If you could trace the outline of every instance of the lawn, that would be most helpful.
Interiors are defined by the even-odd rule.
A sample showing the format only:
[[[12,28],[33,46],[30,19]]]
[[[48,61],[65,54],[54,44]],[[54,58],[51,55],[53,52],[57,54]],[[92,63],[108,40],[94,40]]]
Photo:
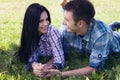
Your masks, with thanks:
[[[22,25],[24,14],[27,7],[32,3],[39,3],[47,7],[50,12],[52,20],[52,26],[53,24],[56,28],[60,29],[61,23],[63,19],[63,15],[62,12],[61,7],[58,3],[58,0],[0,0],[0,80],[41,80],[41,78],[35,77],[34,76],[32,73],[25,71],[25,66],[18,61],[16,59],[14,56],[15,53],[18,49],[20,40]],[[95,18],[103,21],[108,24],[115,21],[120,21],[120,8],[119,10],[120,4],[120,0],[90,0],[94,5],[95,6],[96,14]],[[85,76],[81,78],[72,77],[68,78],[62,78],[66,80],[70,79],[70,80],[72,79],[77,80],[75,79],[83,80],[87,79],[94,80],[120,80],[120,66],[119,68],[120,62],[119,64],[120,58],[120,54],[112,54],[114,55],[110,55],[105,65],[106,69],[103,72],[99,73],[94,73],[93,71],[93,74],[89,76]],[[84,56],[79,56],[73,51],[71,55],[75,57],[70,57],[68,61],[66,62],[67,64],[64,70],[72,69],[82,67],[87,65],[88,63],[88,55]],[[52,78],[52,80],[57,80],[55,79],[61,80],[60,76],[56,78]]]

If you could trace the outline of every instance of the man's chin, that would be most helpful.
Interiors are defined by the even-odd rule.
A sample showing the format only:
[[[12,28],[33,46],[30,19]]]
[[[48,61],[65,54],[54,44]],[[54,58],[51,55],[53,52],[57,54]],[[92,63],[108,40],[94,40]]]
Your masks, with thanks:
[[[66,30],[71,33],[74,32],[68,29]]]

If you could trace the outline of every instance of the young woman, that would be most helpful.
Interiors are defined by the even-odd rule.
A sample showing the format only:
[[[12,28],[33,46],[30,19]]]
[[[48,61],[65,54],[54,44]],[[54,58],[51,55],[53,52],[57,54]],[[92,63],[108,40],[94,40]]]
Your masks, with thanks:
[[[18,52],[18,56],[21,62],[25,62],[27,64],[26,68],[28,69],[26,70],[32,70],[35,75],[38,76],[43,77],[43,76],[48,73],[44,73],[44,69],[51,69],[49,68],[62,69],[64,66],[64,56],[62,48],[61,40],[61,36],[58,30],[56,29],[50,24],[51,22],[49,11],[43,6],[37,3],[32,3],[27,9],[25,13],[23,24],[23,26],[21,38],[21,44]],[[51,58],[44,64],[38,61],[42,59],[43,58],[38,58],[41,56],[45,58],[47,57]]]

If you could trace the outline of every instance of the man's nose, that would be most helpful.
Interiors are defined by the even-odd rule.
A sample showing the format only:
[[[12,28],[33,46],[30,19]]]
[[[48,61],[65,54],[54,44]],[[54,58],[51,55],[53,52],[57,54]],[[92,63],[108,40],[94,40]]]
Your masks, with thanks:
[[[64,20],[63,19],[63,24],[66,25],[66,21]]]

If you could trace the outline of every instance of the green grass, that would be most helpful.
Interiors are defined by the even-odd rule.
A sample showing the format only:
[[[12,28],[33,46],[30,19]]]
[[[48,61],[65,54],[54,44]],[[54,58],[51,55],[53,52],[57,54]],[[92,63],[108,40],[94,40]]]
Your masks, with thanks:
[[[39,3],[47,7],[50,12],[52,20],[52,26],[53,24],[56,28],[60,29],[60,26],[63,19],[62,11],[60,6],[58,5],[57,0],[0,0],[0,80],[41,80],[41,79],[41,78],[35,77],[32,73],[28,72],[25,70],[25,66],[15,59],[14,55],[17,50],[18,50],[21,33],[23,19],[26,8],[32,3],[38,2]],[[120,11],[119,7],[120,0],[90,0],[92,1],[94,5],[96,10],[96,14],[95,18],[102,20],[108,24],[115,21],[120,21],[120,14],[119,16]],[[97,74],[95,73],[94,73],[86,78],[86,76],[85,76],[81,78],[72,77],[68,78],[63,78],[66,80],[74,80],[78,79],[80,80],[84,80],[88,78],[91,80],[120,80],[120,69],[119,65],[120,58],[120,54],[112,54],[114,55],[110,55],[105,65],[106,68],[107,69],[102,72]],[[88,63],[88,55],[86,56],[79,56],[73,52],[71,53],[74,53],[70,55],[72,55],[66,63],[67,64],[64,70],[66,70],[78,68],[86,66]],[[55,78],[55,77],[51,79],[54,80],[61,80],[60,76]],[[45,80],[46,79],[42,79],[43,80]]]

